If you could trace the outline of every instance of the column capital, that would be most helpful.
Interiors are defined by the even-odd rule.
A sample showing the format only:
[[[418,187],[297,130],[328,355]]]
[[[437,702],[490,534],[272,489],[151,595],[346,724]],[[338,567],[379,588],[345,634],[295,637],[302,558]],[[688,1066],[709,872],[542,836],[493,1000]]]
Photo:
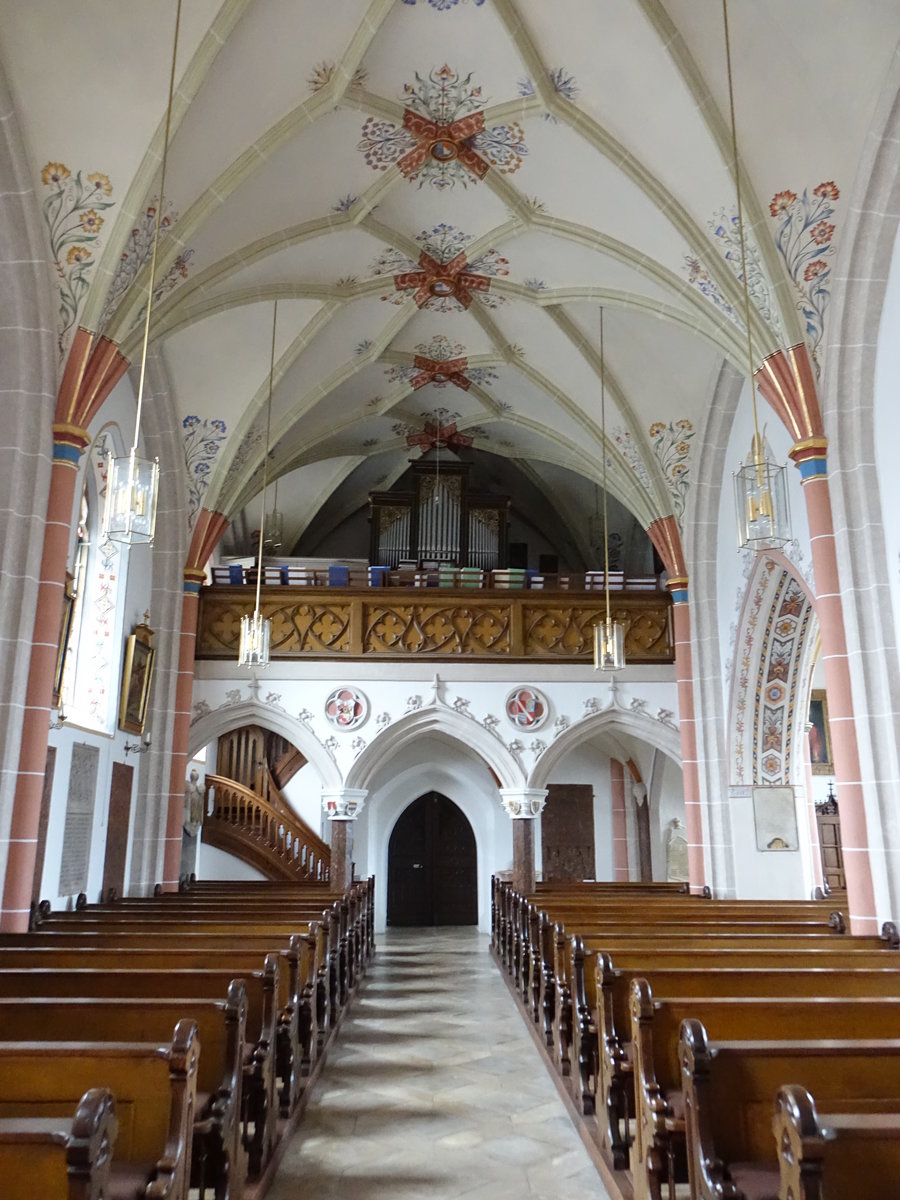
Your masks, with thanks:
[[[322,810],[325,816],[332,820],[345,821],[355,820],[361,812],[368,794],[368,789],[334,788],[332,789],[323,789],[321,793]]]
[[[520,789],[500,788],[499,792],[502,806],[511,819],[529,819],[537,817],[543,810],[548,793],[547,789],[537,788],[526,788]]]
[[[801,483],[804,484],[813,479],[825,477],[827,473],[827,457],[828,441],[826,437],[810,437],[797,442],[789,451],[789,455],[801,472]]]
[[[688,603],[689,596],[688,587],[689,581],[687,575],[670,576],[666,583],[667,589],[671,592],[674,604],[684,604]]]
[[[199,595],[200,589],[206,578],[206,572],[202,569],[187,567],[183,573],[183,590],[185,594],[195,595]]]
[[[77,425],[65,423],[54,423],[52,427],[53,439],[53,460],[70,466],[77,470],[81,456],[91,440],[88,431]]]

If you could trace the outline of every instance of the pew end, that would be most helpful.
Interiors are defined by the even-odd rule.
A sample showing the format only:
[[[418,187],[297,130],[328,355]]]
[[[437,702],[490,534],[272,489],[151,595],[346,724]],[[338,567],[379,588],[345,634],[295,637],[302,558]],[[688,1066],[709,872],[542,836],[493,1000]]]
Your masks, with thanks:
[[[4,1200],[31,1200],[38,1195],[43,1200],[111,1200],[115,1193],[111,1175],[112,1158],[118,1129],[114,1096],[107,1088],[88,1089],[78,1103],[73,1119],[29,1116],[0,1118],[0,1176],[3,1180]]]
[[[879,1200],[890,1193],[900,1172],[900,1112],[818,1114],[814,1099],[807,1090],[797,1085],[787,1085],[780,1088],[776,1096],[772,1126],[777,1150],[780,1175],[779,1200],[838,1200],[852,1195],[855,1200]]]

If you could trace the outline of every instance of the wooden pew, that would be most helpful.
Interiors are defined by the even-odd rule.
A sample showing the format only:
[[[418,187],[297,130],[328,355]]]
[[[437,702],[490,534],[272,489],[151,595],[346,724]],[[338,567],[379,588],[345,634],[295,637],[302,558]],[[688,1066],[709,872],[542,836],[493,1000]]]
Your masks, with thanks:
[[[653,953],[662,941],[668,949],[689,952],[696,949],[712,950],[722,954],[744,951],[771,953],[774,961],[787,955],[808,955],[838,964],[845,953],[850,953],[851,961],[860,961],[860,952],[880,955],[882,962],[889,961],[883,943],[878,936],[846,938],[825,934],[762,934],[742,931],[740,925],[734,925],[730,932],[709,931],[700,926],[659,935],[648,932],[640,934],[590,930],[581,934],[585,949],[601,950],[614,955],[621,950],[638,954]],[[541,973],[545,984],[554,988],[552,1035],[558,1066],[563,1075],[568,1076],[571,1070],[570,1053],[575,1021],[572,998],[574,982],[570,975],[570,940],[564,928],[557,926],[555,931],[554,954],[551,966]]]
[[[786,1079],[816,1095],[819,1106],[843,1113],[900,1112],[900,1040],[762,1041],[709,1041],[701,1021],[689,1020],[682,1022],[679,1047],[688,1169],[691,1200],[717,1200],[733,1191],[749,1196],[777,1193],[779,1182],[778,1147],[772,1136],[772,1101]]]
[[[668,997],[655,999],[646,979],[634,979],[631,986],[632,1049],[635,1101],[635,1132],[630,1161],[635,1200],[660,1197],[672,1170],[684,1156],[684,1118],[678,1050],[681,1021],[694,1019],[702,1022],[715,1041],[769,1040],[802,1041],[814,1030],[821,1039],[851,1039],[863,1029],[870,1039],[891,1039],[900,1027],[900,997],[802,997]]]
[[[188,1007],[197,999],[216,1001],[228,993],[234,971],[122,969],[119,955],[119,966],[109,969],[8,968],[0,971],[0,999],[63,999],[67,1000],[126,999],[151,1003],[159,999],[167,1003],[183,996]],[[279,1106],[276,1088],[277,997],[279,968],[277,956],[267,955],[261,971],[244,972],[240,980],[246,997],[246,1036],[241,1087],[241,1105],[250,1176],[256,1176],[272,1154],[277,1139]],[[252,1136],[245,1132],[252,1125]]]
[[[283,930],[277,926],[261,925],[258,931],[245,925],[239,931],[228,921],[222,931],[214,932],[198,927],[191,930],[184,923],[177,929],[177,938],[150,922],[146,926],[122,930],[111,930],[100,926],[90,930],[73,925],[61,931],[57,929],[42,930],[37,934],[0,934],[0,958],[5,950],[18,950],[37,946],[71,951],[148,949],[163,953],[176,944],[179,948],[227,952],[238,949],[258,951],[261,957],[270,952],[283,954],[294,938],[303,938],[294,922]],[[330,914],[329,926],[320,928],[319,975],[317,986],[319,1045],[336,1025],[341,1006],[341,970],[338,951],[332,949],[338,940],[334,914]]]
[[[154,1200],[188,1200],[192,1165],[192,1123],[195,1106],[200,1049],[196,1026],[186,1019],[177,1024],[173,1040],[166,1046],[126,1043],[105,1044],[72,1042],[0,1043],[0,1076],[3,1080],[0,1096],[0,1126],[8,1120],[61,1118],[68,1114],[98,1079],[106,1079],[109,1092],[116,1096],[117,1140],[112,1164],[102,1161],[104,1130],[111,1131],[108,1110],[95,1110],[98,1145],[92,1140],[90,1124],[83,1128],[83,1143],[73,1146],[75,1179],[81,1183],[89,1173],[92,1154],[102,1182],[108,1170],[110,1187],[101,1193],[104,1200],[132,1200],[152,1196]],[[17,1195],[5,1189],[21,1183],[15,1172],[3,1171],[4,1197]],[[17,1194],[30,1199],[46,1195],[26,1177],[26,1187]],[[11,1154],[11,1141],[7,1139],[4,1154]],[[80,1195],[92,1197],[90,1190]]]
[[[0,1118],[0,1178],[3,1182],[5,1200],[33,1200],[37,1196],[45,1200],[100,1200],[104,1197],[112,1198],[111,1165],[117,1133],[114,1098],[108,1089],[96,1088],[87,1091],[78,1103],[73,1119],[35,1116]]]
[[[193,933],[214,937],[241,934],[241,942],[249,937],[308,933],[312,923],[320,921],[327,933],[326,967],[329,978],[329,1005],[336,1010],[345,1004],[348,996],[358,983],[363,967],[364,932],[358,919],[350,920],[350,905],[340,900],[325,911],[311,910],[298,915],[276,916],[259,912],[223,912],[221,905],[209,914],[192,915],[174,911],[159,915],[142,909],[105,914],[88,908],[73,913],[51,914],[42,920],[37,932],[42,939],[52,938],[79,937],[89,938],[95,935],[126,936],[145,933],[172,938],[173,934]],[[0,936],[0,947],[7,943]]]
[[[225,1000],[212,1001],[198,998],[118,999],[56,999],[33,997],[28,1000],[0,999],[0,1027],[5,1042],[147,1042],[156,1044],[183,1019],[188,1019],[197,1032],[202,1051],[198,1061],[194,1115],[193,1156],[198,1171],[208,1165],[210,1179],[228,1181],[232,1196],[240,1195],[248,1164],[248,1148],[244,1144],[244,1123],[242,1119],[242,1088],[247,1005],[243,983],[232,981]],[[94,1079],[115,1091],[111,1081]]]
[[[51,970],[59,972],[134,970],[179,975],[188,971],[213,972],[224,983],[217,995],[225,995],[228,981],[236,976],[247,978],[263,968],[272,940],[260,938],[258,949],[242,943],[232,948],[211,949],[203,943],[189,947],[182,942],[172,948],[122,950],[121,945],[105,948],[57,948],[43,944],[40,938],[25,936],[17,945],[0,948],[0,988],[4,972]],[[282,947],[279,954],[275,1072],[282,1083],[279,1097],[281,1114],[286,1116],[294,1109],[317,1056],[319,1039],[319,1005],[326,1006],[327,990],[319,976],[317,931],[311,929],[309,936],[292,935],[287,946]],[[323,1008],[323,1021],[327,1021],[327,1007]],[[7,995],[15,985],[10,984],[5,988]]]
[[[580,901],[576,904],[559,900],[552,904],[533,902],[513,894],[509,901],[509,911],[500,948],[501,957],[517,984],[525,988],[530,964],[540,951],[538,925],[541,920],[567,926],[579,934],[604,925],[643,933],[659,927],[740,924],[748,928],[755,924],[759,932],[810,933],[845,933],[846,928],[843,916],[820,902],[776,906],[729,901],[698,903],[691,897],[643,900],[639,908],[632,902],[608,898],[586,904]]]
[[[573,1076],[585,1114],[597,1112],[603,1144],[618,1167],[627,1165],[626,1122],[634,1115],[629,1006],[631,980],[644,976],[658,995],[828,996],[883,995],[900,996],[900,966],[808,965],[807,957],[795,958],[791,967],[780,956],[778,965],[735,965],[733,955],[708,955],[698,961],[697,951],[683,956],[679,962],[673,952],[646,951],[616,956],[615,963],[624,962],[628,965],[617,967],[609,954],[585,952],[581,939],[573,939],[571,949],[572,974],[574,981]]]
[[[845,1114],[818,1114],[814,1100],[802,1087],[786,1085],[777,1092],[773,1129],[779,1153],[780,1181],[779,1200],[881,1200],[896,1194],[900,1172],[900,1113]]]

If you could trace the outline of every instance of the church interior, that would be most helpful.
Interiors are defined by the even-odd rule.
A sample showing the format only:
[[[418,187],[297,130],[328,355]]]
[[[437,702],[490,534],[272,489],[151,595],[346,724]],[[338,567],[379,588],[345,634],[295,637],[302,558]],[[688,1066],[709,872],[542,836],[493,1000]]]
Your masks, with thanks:
[[[0,1044],[0,1172],[24,1198],[42,1171],[48,1197],[227,1197],[608,1196],[616,1200],[870,1196],[900,1164],[900,970],[900,489],[892,446],[900,441],[900,10],[895,1],[726,0],[159,0],[154,4],[0,0],[0,378],[5,429],[0,446],[0,1006],[9,1030]]]

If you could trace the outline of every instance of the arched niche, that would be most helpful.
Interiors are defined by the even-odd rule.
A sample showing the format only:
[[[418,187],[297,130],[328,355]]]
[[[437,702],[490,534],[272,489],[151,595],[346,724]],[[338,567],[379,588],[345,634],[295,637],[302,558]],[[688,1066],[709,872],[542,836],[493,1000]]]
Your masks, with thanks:
[[[497,870],[510,870],[512,863],[512,823],[501,806],[496,780],[489,766],[462,740],[449,737],[445,732],[441,734],[422,734],[418,739],[408,740],[384,761],[379,772],[367,774],[368,797],[364,809],[354,823],[353,857],[358,875],[376,875],[376,925],[383,929],[386,917],[388,852],[391,833],[402,812],[426,791],[437,791],[451,799],[461,810],[474,832],[477,860],[478,924],[482,931],[490,930],[490,877]]]

